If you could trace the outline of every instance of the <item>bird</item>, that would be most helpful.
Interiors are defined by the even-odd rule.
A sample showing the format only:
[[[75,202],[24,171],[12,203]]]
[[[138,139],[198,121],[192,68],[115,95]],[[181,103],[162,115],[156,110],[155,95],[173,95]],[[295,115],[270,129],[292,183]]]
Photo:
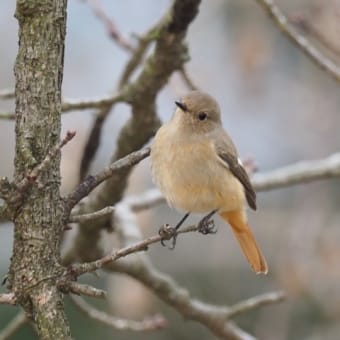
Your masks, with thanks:
[[[208,94],[201,91],[191,91],[176,102],[176,109],[171,119],[160,127],[151,146],[151,170],[153,179],[166,199],[169,206],[186,213],[174,229],[176,231],[188,216],[192,213],[208,214],[199,223],[199,230],[205,234],[213,232],[210,219],[216,212],[230,226],[250,266],[255,273],[268,274],[268,265],[247,222],[246,207],[246,201],[251,209],[256,210],[256,194],[247,173],[238,156],[237,150],[232,140],[222,126],[220,107],[215,99]]]

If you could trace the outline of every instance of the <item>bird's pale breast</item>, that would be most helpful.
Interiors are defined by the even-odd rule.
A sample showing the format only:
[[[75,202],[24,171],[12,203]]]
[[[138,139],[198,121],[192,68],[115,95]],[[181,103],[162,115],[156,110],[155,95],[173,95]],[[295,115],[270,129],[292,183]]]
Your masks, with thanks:
[[[157,134],[152,148],[151,157],[153,178],[170,205],[180,210],[187,212],[205,213],[215,209],[226,211],[234,210],[244,206],[244,193],[242,185],[220,161],[211,142],[203,137],[194,139],[186,138],[170,138],[174,136],[169,135],[167,129],[161,128]]]

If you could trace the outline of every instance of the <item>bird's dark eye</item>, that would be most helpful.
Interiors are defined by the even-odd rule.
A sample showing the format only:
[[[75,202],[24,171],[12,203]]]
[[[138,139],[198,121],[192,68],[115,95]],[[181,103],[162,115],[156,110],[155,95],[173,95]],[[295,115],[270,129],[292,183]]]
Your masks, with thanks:
[[[204,112],[200,112],[198,115],[199,120],[203,121],[204,120],[207,118],[207,114]]]

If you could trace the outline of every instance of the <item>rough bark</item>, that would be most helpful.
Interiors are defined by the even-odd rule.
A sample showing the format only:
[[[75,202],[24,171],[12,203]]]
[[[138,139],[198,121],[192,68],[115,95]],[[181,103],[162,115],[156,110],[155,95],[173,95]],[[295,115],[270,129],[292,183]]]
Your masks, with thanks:
[[[15,183],[19,182],[36,166],[41,163],[48,153],[58,142],[60,137],[61,89],[63,70],[64,42],[66,30],[66,10],[67,0],[17,0],[16,17],[19,23],[19,48],[15,66],[16,88],[16,129]],[[38,328],[39,339],[71,339],[69,326],[64,313],[62,295],[56,285],[56,280],[62,270],[59,264],[59,256],[62,227],[63,209],[59,191],[60,181],[60,153],[58,153],[39,177],[38,182],[28,188],[22,195],[23,199],[18,210],[12,215],[15,226],[13,252],[8,279],[10,290],[15,293],[17,303],[23,307],[27,315],[34,320]]]

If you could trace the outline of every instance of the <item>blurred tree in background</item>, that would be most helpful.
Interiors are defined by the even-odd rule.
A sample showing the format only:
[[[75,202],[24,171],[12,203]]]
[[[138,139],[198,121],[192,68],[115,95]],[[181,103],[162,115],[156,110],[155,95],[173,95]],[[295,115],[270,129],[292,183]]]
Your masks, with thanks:
[[[339,198],[340,192],[339,117],[340,0],[277,0],[276,4],[268,0],[186,0],[68,1],[44,0],[32,2],[3,0],[0,5],[0,89],[0,175],[0,193],[1,273],[8,278],[0,296],[0,339],[70,339],[116,338],[123,339],[212,339],[338,339],[340,332],[339,262],[340,258]],[[248,217],[269,262],[270,273],[263,278],[252,274],[227,228],[220,228],[217,235],[204,237],[192,232],[180,235],[175,251],[170,251],[159,244],[158,228],[165,223],[176,223],[181,215],[169,209],[157,190],[152,189],[147,146],[162,120],[168,120],[174,108],[174,100],[193,88],[200,88],[216,97],[221,106],[224,122],[251,171],[257,165],[259,171],[252,175],[252,182],[259,193],[257,213]],[[82,274],[102,267],[100,277]],[[191,217],[192,226],[200,217]]]

